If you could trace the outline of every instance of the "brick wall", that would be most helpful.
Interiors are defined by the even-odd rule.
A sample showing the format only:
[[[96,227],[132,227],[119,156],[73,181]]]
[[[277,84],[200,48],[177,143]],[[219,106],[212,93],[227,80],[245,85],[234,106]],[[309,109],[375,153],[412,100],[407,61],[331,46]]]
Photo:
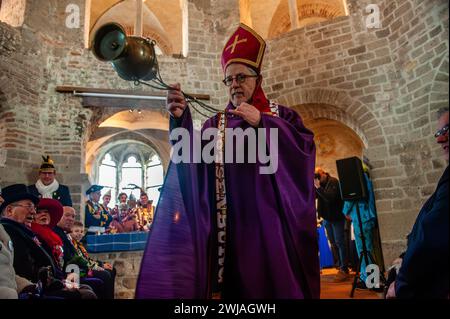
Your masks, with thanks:
[[[364,154],[371,162],[385,257],[387,264],[405,248],[405,237],[410,230],[420,207],[433,191],[437,181],[446,165],[432,135],[436,122],[434,113],[440,107],[448,105],[448,3],[443,1],[398,1],[380,2],[383,28],[378,30],[366,30],[361,13],[366,3],[362,1],[351,1],[351,15],[292,31],[269,42],[265,62],[265,85],[267,96],[283,104],[294,106],[302,114],[309,116],[311,103],[332,105],[332,107],[316,110],[322,114],[339,113],[346,119],[344,123],[357,132],[366,146]]]
[[[435,126],[434,111],[441,106],[448,106],[448,2],[443,0],[423,1],[414,0],[380,1],[348,0],[350,15],[292,31],[268,42],[263,69],[264,87],[268,97],[296,109],[307,119],[322,117],[340,122],[353,130],[362,141],[364,154],[371,162],[386,263],[390,262],[404,247],[405,240],[420,207],[429,195],[446,165],[432,136]],[[132,84],[119,79],[108,64],[98,62],[83,46],[83,20],[80,29],[66,29],[64,10],[68,3],[78,4],[84,13],[84,0],[44,1],[28,0],[24,18],[26,27],[15,28],[0,22],[0,143],[2,152],[6,151],[6,167],[0,167],[0,182],[2,186],[17,182],[31,183],[35,181],[42,154],[47,153],[55,158],[60,181],[69,186],[79,209],[83,191],[88,182],[85,169],[87,144],[101,122],[113,115],[102,110],[82,107],[80,98],[54,92],[57,85],[66,85],[118,89],[136,89]],[[222,109],[227,101],[226,89],[219,83],[223,76],[220,65],[220,56],[224,42],[239,22],[238,0],[212,1],[189,1],[189,54],[187,58],[164,56],[159,59],[162,76],[167,83],[180,82],[184,91],[211,95],[211,105]],[[370,2],[379,3],[383,25],[381,29],[365,30],[363,11]],[[194,114],[196,121],[202,121],[201,115]]]

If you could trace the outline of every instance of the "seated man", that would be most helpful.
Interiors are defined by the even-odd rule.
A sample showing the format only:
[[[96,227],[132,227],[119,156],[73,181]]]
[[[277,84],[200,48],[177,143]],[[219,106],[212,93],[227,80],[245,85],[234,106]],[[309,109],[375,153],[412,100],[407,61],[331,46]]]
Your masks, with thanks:
[[[25,184],[16,184],[5,188],[2,195],[5,201],[0,205],[1,217],[0,222],[10,237],[14,248],[14,269],[16,274],[32,282],[38,282],[41,278],[42,269],[47,268],[50,270],[50,275],[56,278],[52,283],[51,287],[45,292],[46,295],[72,299],[86,298],[87,299],[96,298],[95,294],[87,287],[83,287],[83,292],[79,289],[67,289],[61,280],[65,280],[58,271],[53,260],[45,250],[36,235],[31,229],[31,224],[34,219],[36,210],[35,205],[39,202],[39,198],[29,192]]]
[[[43,157],[43,162],[40,167],[39,172],[39,178],[37,182],[33,185],[28,186],[30,192],[36,196],[40,198],[50,198],[58,200],[63,206],[72,206],[72,201],[69,189],[67,186],[58,183],[56,179],[56,171],[53,160],[50,159],[50,155],[46,157]]]
[[[407,249],[404,255],[395,281],[391,284],[387,293],[387,298],[411,299],[421,298],[426,299],[449,299],[449,175],[448,165],[439,181],[435,191],[423,206],[418,215],[412,230],[408,237]],[[449,112],[447,108],[438,111],[438,130],[434,135],[438,144],[442,147],[445,160],[449,161]]]

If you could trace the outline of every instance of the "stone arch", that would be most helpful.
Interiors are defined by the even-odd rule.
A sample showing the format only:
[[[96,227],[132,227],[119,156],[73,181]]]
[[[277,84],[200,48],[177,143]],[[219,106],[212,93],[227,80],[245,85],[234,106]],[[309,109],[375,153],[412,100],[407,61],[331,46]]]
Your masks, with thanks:
[[[331,4],[315,2],[301,4],[297,1],[299,27],[332,19],[337,17],[346,15],[345,9],[342,6]],[[289,9],[286,2],[280,3],[273,16],[269,27],[268,38],[271,39],[289,31],[291,28]]]
[[[132,131],[140,129],[151,129],[149,128],[164,130],[168,131],[169,127],[169,119],[167,113],[156,109],[148,109],[137,111],[130,112],[130,110],[124,110],[110,109],[101,116],[98,127],[118,127]]]
[[[146,28],[143,32],[143,37],[145,37],[150,39],[155,40],[156,44],[161,50],[164,55],[169,55],[173,53],[173,48],[171,43],[167,36],[168,35],[163,34],[154,28]],[[129,25],[124,26],[124,27],[128,36],[132,35],[134,27]]]
[[[168,164],[168,157],[165,150],[158,146],[152,139],[147,136],[143,136],[136,133],[134,134],[125,134],[128,132],[122,132],[116,134],[112,136],[98,147],[95,151],[89,158],[85,165],[89,169],[88,173],[95,181],[97,178],[97,170],[100,165],[103,158],[110,150],[120,145],[125,144],[135,144],[140,145],[152,150],[159,156],[163,165],[164,172],[168,171],[167,170]]]
[[[363,144],[364,148],[368,148],[368,143],[367,138],[361,128],[355,120],[348,114],[342,110],[332,105],[325,104],[311,103],[296,105],[291,108],[298,112],[301,116],[306,126],[308,127],[308,123],[321,120],[326,120],[335,121],[340,123],[346,126],[354,132],[359,138]]]
[[[148,132],[136,131],[131,132],[126,130],[122,130],[110,135],[91,144],[86,150],[86,159],[84,164],[87,173],[92,175],[95,179],[95,167],[97,167],[100,160],[104,155],[111,145],[117,146],[116,145],[129,142],[145,144],[154,150],[159,156],[166,172],[170,159],[170,147],[168,142],[164,143],[160,139],[151,136]],[[167,134],[161,134],[165,136]]]
[[[321,105],[333,106],[337,109],[329,114],[336,112],[335,118],[347,119],[350,126],[362,139],[367,148],[372,144],[377,145],[383,144],[387,145],[382,128],[377,119],[368,107],[359,101],[352,98],[345,92],[320,88],[303,88],[287,93],[278,98],[277,102],[284,105],[322,104]],[[343,113],[335,111],[337,110],[342,111]]]
[[[170,158],[170,147],[167,139],[169,126],[169,121],[167,115],[157,110],[142,110],[140,114],[132,113],[126,110],[110,108],[106,108],[101,111],[95,112],[91,119],[90,130],[86,140],[84,167],[86,172],[92,173],[92,169],[95,165],[94,161],[99,149],[113,140],[130,139],[136,140],[148,145],[154,149],[159,155],[163,164],[164,169],[167,169]]]
[[[363,142],[359,136],[350,128],[348,126],[337,120],[322,118],[317,118],[317,119],[305,121],[305,125],[314,133],[314,139],[316,147],[316,166],[321,167],[334,176],[338,176],[336,164],[336,160],[356,156],[362,159],[364,151],[364,147]]]

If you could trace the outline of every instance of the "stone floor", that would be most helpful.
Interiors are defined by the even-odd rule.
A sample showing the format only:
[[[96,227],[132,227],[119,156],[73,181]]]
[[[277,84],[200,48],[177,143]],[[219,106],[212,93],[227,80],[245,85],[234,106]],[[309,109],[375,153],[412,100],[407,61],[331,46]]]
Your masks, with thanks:
[[[355,273],[350,272],[350,277],[346,281],[338,283],[333,282],[334,277],[337,273],[337,269],[323,269],[321,275],[321,299],[351,299],[350,294]],[[134,299],[134,294],[135,284],[137,276],[129,277],[133,272],[130,265],[124,266],[121,262],[116,260],[116,268],[118,275],[116,285],[116,299]],[[369,290],[355,290],[354,297],[353,299],[382,299],[382,294]]]
[[[355,273],[350,273],[350,277],[346,281],[338,283],[333,282],[334,277],[338,271],[335,269],[323,269],[321,276],[321,299],[350,299],[350,294]],[[355,290],[353,299],[382,299],[382,294],[369,290]]]

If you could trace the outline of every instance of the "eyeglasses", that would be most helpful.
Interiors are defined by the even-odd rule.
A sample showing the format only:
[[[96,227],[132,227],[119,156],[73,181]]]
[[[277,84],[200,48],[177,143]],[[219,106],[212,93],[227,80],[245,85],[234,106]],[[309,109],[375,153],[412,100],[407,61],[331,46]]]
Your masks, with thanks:
[[[437,131],[434,135],[435,138],[437,138],[441,136],[446,134],[448,132],[449,128],[449,124],[446,125]]]
[[[238,74],[235,76],[229,76],[225,78],[222,82],[227,86],[231,86],[233,82],[234,78],[236,80],[238,84],[241,84],[245,82],[246,78],[258,77],[258,75],[250,75],[242,74]]]
[[[14,204],[16,205],[12,205],[10,206],[18,207],[22,207],[32,211],[36,211],[36,206],[32,205],[24,205]]]

